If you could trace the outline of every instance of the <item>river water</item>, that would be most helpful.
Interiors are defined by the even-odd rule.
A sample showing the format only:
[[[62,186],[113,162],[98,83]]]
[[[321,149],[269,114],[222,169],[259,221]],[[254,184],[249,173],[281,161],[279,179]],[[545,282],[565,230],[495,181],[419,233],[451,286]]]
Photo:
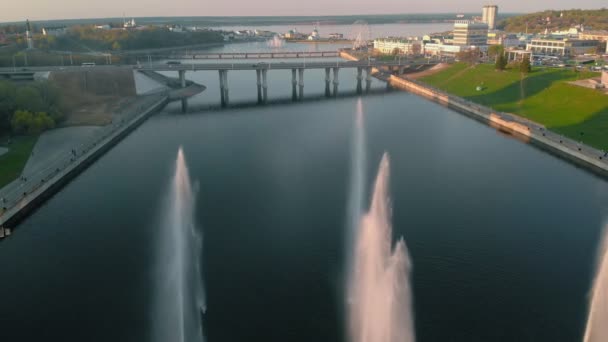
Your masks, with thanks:
[[[208,89],[190,102],[190,113],[181,114],[177,103],[151,118],[23,222],[11,238],[0,243],[0,341],[152,341],[158,239],[180,145],[187,161],[190,177],[198,192],[194,213],[195,226],[203,232],[202,265],[207,300],[203,328],[208,341],[346,341],[345,307],[345,248],[353,124],[356,120],[357,96],[346,96],[329,100],[313,100],[324,91],[323,72],[306,71],[305,78],[307,102],[255,106],[255,73],[229,72],[230,98],[238,106],[219,111],[218,72],[187,73],[187,77],[207,85]],[[582,341],[596,255],[607,210],[608,184],[592,174],[453,111],[419,97],[401,92],[383,92],[384,84],[373,81],[377,93],[360,99],[366,138],[366,200],[383,153],[389,153],[393,236],[406,239],[413,269],[410,276],[416,341]],[[270,71],[269,97],[272,101],[290,98],[290,71]],[[355,92],[355,73],[344,69],[340,75],[340,91],[344,94]],[[264,43],[225,46],[224,51],[264,49]]]

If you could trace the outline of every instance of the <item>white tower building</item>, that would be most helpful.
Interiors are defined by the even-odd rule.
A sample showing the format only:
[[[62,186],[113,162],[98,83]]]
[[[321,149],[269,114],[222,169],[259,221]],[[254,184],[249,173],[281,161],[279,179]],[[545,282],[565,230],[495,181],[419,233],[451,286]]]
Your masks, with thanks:
[[[490,30],[494,30],[496,27],[496,20],[498,12],[498,6],[496,5],[484,5],[483,9],[482,10],[482,21],[487,24]]]

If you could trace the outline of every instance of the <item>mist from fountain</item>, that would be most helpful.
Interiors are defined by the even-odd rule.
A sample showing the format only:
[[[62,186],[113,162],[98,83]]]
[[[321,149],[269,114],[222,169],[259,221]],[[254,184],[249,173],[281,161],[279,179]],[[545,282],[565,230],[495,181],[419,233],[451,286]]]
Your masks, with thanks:
[[[590,302],[589,311],[585,333],[584,342],[603,342],[608,341],[608,225],[604,231],[603,236],[598,255],[597,268],[593,285]]]
[[[405,242],[402,237],[393,248],[392,240],[391,209],[388,194],[390,165],[388,155],[384,154],[378,170],[369,211],[362,216],[362,205],[364,189],[365,147],[363,112],[359,99],[356,124],[354,129],[352,154],[353,166],[351,181],[351,192],[349,200],[349,215],[353,215],[349,221],[350,226],[347,232],[347,242],[351,239],[354,244],[354,250],[347,247],[347,252],[352,259],[348,259],[349,275],[347,279],[347,294],[348,330],[351,342],[415,342],[413,318],[413,307],[409,276],[411,269],[411,263]]]
[[[197,189],[191,183],[183,151],[181,146],[178,151],[175,167],[175,172],[171,185],[171,189],[162,213],[163,218],[158,241],[159,258],[157,262],[155,301],[153,324],[153,340],[157,342],[175,341],[180,342],[203,341],[202,318],[206,310],[203,283],[200,263],[202,248],[202,242],[200,234],[196,228],[194,216]]]
[[[282,39],[277,35],[275,35],[272,40],[268,40],[267,43],[268,47],[275,48],[281,48],[285,45],[285,41]]]

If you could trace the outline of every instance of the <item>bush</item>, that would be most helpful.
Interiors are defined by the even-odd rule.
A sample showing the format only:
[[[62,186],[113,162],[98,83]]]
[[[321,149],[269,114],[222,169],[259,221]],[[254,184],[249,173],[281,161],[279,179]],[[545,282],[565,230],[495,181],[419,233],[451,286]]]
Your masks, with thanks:
[[[33,113],[28,111],[18,110],[13,115],[11,123],[12,129],[14,133],[22,134],[37,135],[44,131],[49,129],[54,128],[55,124],[54,120],[45,112],[41,112]]]

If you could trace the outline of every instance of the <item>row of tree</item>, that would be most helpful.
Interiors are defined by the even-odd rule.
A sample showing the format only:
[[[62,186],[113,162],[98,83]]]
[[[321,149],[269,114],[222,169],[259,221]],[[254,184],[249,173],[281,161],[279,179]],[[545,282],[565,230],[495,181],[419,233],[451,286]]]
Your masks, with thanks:
[[[84,47],[90,49],[104,51],[112,50],[116,51],[159,48],[180,46],[219,42],[223,42],[223,37],[220,32],[212,31],[184,32],[173,32],[166,28],[162,27],[154,27],[138,30],[133,30],[113,29],[109,30],[97,29],[93,26],[71,26],[66,35],[58,37],[51,37],[41,38],[40,46],[54,50],[78,50]]]
[[[58,88],[49,82],[37,82],[25,85],[18,85],[12,82],[6,81],[0,81],[0,136],[15,134],[37,134],[47,129],[54,127],[56,123],[63,119],[60,102],[60,93]]]
[[[519,32],[540,33],[546,30],[566,30],[577,25],[583,25],[586,29],[601,30],[608,30],[608,8],[604,8],[596,10],[583,10],[577,9],[560,11],[550,10],[506,18],[497,25],[499,29],[502,29],[508,32]]]

